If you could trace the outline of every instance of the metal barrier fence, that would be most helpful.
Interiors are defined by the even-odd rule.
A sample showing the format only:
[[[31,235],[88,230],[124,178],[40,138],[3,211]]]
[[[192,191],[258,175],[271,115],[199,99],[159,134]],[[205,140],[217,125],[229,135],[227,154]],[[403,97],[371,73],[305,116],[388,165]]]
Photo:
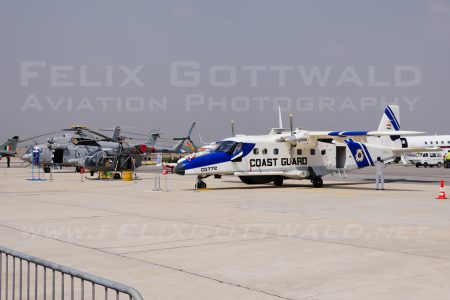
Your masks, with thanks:
[[[45,299],[68,299],[72,300],[77,299],[89,299],[144,300],[139,292],[134,288],[106,279],[57,264],[0,246],[0,300]]]

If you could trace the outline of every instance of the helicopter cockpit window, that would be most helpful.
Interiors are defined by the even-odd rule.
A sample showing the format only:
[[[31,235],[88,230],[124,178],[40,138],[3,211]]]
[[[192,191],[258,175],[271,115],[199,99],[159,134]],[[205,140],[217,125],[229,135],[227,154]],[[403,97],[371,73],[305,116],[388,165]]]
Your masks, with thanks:
[[[232,141],[221,141],[218,146],[214,151],[215,152],[225,152],[230,154],[234,152],[233,151],[237,143]]]

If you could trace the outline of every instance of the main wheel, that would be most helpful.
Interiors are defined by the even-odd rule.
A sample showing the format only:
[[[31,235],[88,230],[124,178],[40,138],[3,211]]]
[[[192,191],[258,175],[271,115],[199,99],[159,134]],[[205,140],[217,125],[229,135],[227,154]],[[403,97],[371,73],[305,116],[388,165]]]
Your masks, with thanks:
[[[273,182],[275,186],[282,186],[283,184],[283,178],[279,177],[277,177]]]
[[[312,181],[313,185],[315,188],[319,188],[323,187],[323,181],[321,177],[318,177],[313,180]]]
[[[90,171],[90,175],[93,176],[95,175],[95,171]]]

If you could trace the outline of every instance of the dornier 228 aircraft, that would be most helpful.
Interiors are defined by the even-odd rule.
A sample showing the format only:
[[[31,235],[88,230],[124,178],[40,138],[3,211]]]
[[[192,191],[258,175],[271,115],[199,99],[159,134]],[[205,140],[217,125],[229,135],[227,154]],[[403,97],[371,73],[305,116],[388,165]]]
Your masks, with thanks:
[[[402,153],[422,151],[418,148],[408,148],[401,136],[420,134],[422,132],[400,131],[400,125],[399,106],[391,105],[386,107],[377,131],[310,131],[299,129],[293,129],[291,120],[291,129],[283,129],[280,121],[280,128],[271,130],[268,135],[252,136],[240,135],[222,140],[214,151],[200,156],[190,158],[180,162],[175,168],[175,172],[180,175],[198,175],[198,180],[196,186],[200,188],[206,188],[206,184],[203,179],[210,176],[231,175],[238,176],[241,181],[247,184],[263,184],[272,182],[280,187],[285,179],[306,179],[311,181],[314,187],[319,188],[323,186],[322,176],[333,173],[347,172],[374,165],[378,157],[386,161],[393,160]]]

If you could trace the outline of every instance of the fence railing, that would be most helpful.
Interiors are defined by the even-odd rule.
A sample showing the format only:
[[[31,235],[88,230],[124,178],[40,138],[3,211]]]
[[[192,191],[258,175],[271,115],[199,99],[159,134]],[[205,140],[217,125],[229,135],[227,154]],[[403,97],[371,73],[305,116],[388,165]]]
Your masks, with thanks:
[[[35,257],[0,246],[0,300],[44,299],[61,300],[68,299],[72,300],[77,299],[93,299],[111,299],[144,300],[139,292],[134,288],[106,279]]]

